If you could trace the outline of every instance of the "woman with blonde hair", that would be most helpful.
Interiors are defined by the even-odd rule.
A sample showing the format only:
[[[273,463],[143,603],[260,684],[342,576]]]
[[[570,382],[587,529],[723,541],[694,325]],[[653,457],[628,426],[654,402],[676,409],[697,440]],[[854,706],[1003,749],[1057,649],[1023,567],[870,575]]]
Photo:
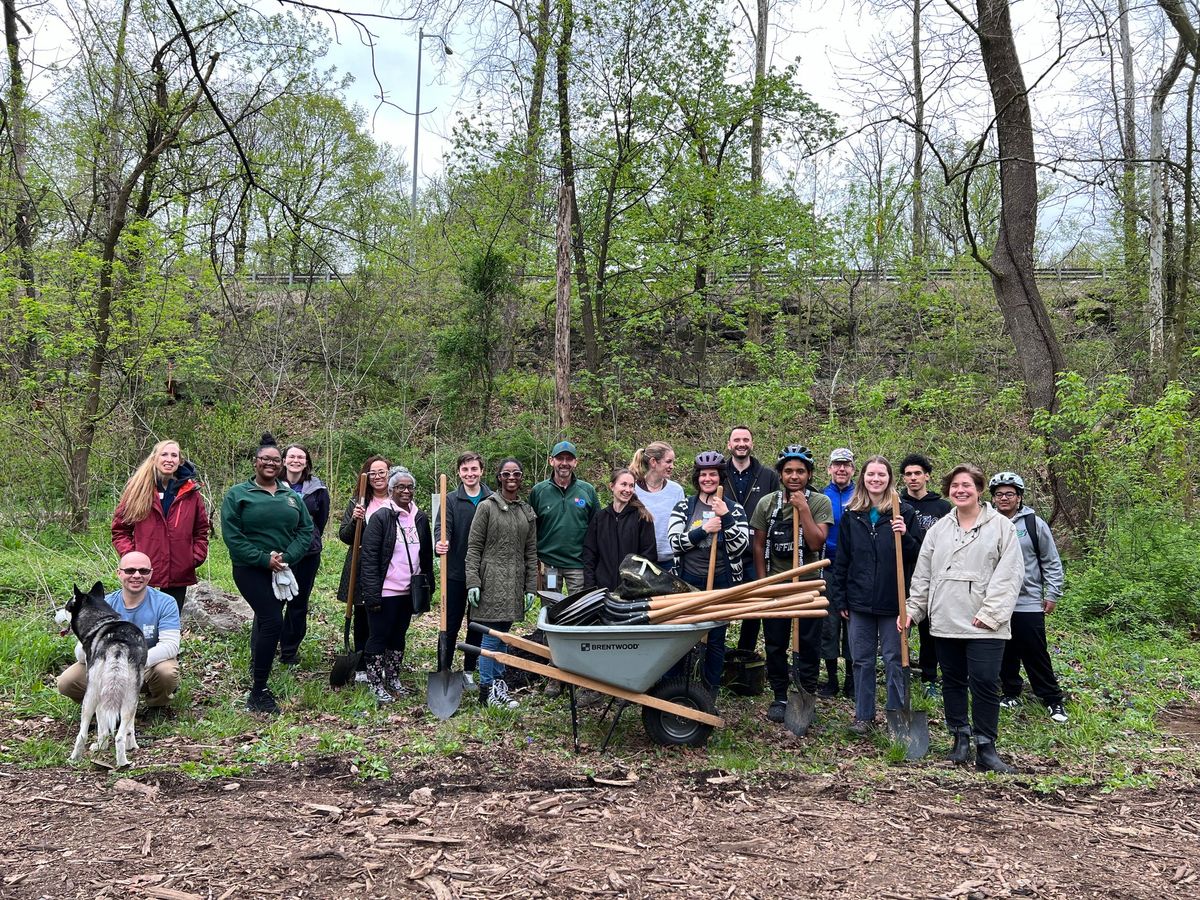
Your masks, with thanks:
[[[120,557],[135,550],[144,553],[151,559],[152,571],[150,585],[173,597],[182,612],[187,587],[197,582],[196,569],[207,558],[210,524],[193,463],[183,459],[179,444],[172,440],[163,440],[155,444],[149,456],[138,466],[125,485],[111,523],[112,545]]]
[[[829,576],[829,591],[832,607],[847,621],[855,687],[855,716],[852,731],[866,735],[876,724],[876,666],[881,653],[885,665],[887,709],[901,709],[905,703],[899,632],[893,627],[898,611],[898,592],[895,535],[899,535],[905,582],[910,580],[920,550],[922,533],[914,508],[903,500],[899,506],[900,515],[893,517],[893,500],[898,498],[892,467],[884,456],[871,456],[863,465],[855,491],[840,520],[837,551]]]
[[[656,542],[657,562],[669,570],[674,564],[674,553],[671,547],[668,534],[671,512],[686,497],[682,486],[671,479],[676,455],[671,445],[662,441],[655,441],[635,452],[628,469],[635,479],[635,494],[652,518]]]

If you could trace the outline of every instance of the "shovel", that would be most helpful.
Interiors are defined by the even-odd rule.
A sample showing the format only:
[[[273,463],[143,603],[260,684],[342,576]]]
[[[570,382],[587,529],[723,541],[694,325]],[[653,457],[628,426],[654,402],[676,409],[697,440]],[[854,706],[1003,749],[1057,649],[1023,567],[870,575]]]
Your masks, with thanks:
[[[460,705],[463,688],[462,675],[451,671],[454,646],[447,638],[447,557],[443,555],[440,567],[440,622],[437,649],[437,670],[428,676],[426,706],[435,717],[444,721],[451,717]],[[440,477],[439,491],[440,495],[440,533],[446,540],[446,477],[443,473]]]
[[[362,653],[351,651],[350,635],[364,518],[356,522],[351,551],[351,559],[343,635],[344,641],[342,653],[335,656],[330,675],[330,684],[334,687],[341,687],[353,680]],[[359,476],[357,495],[357,503],[362,504],[365,500],[368,476],[364,473]]]
[[[924,711],[913,712],[911,708],[911,692],[907,629],[903,627],[900,631],[900,648],[902,668],[901,690],[903,706],[899,709],[886,709],[885,713],[889,731],[893,740],[904,746],[907,761],[920,759],[928,753],[930,739],[927,715]],[[904,581],[904,569],[900,534],[893,531],[895,548],[897,589],[900,617],[906,616],[906,599]],[[900,516],[898,498],[893,494],[893,518]]]
[[[794,618],[792,628],[792,639],[791,643],[792,663],[791,682],[788,689],[788,698],[784,718],[785,727],[795,735],[803,737],[811,726],[815,713],[815,696],[804,688],[799,679],[798,659],[800,650],[800,640],[799,635],[800,619]],[[792,569],[799,567],[799,542],[800,532],[798,510],[793,506],[793,548]]]

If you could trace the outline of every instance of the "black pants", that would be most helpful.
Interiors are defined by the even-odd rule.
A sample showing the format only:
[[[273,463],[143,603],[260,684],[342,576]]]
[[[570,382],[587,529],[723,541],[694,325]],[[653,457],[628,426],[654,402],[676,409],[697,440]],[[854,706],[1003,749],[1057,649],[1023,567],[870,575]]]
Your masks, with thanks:
[[[1013,612],[1011,623],[1012,638],[1006,643],[1000,673],[1003,696],[1015,698],[1021,694],[1023,686],[1020,670],[1023,663],[1033,693],[1046,705],[1063,704],[1063,694],[1054,673],[1047,645],[1044,612]]]
[[[365,608],[360,604],[356,602],[353,608],[352,617],[352,623],[353,645],[355,652],[360,654],[358,667],[358,671],[365,671],[365,662],[362,654],[366,653],[366,648],[370,633],[369,618]]]
[[[766,663],[766,674],[776,700],[786,700],[789,682],[788,654],[790,647],[793,620],[780,618],[763,619],[763,627]],[[799,620],[799,653],[795,656],[796,679],[804,689],[810,692],[816,692],[820,666],[820,652],[823,618],[803,618]]]
[[[303,558],[290,568],[298,583],[299,594],[286,603],[279,650],[281,660],[294,660],[307,629],[307,615],[309,601],[320,563],[320,553],[313,553]]]
[[[448,580],[446,584],[446,596],[444,600],[447,610],[447,639],[451,648],[456,646],[458,633],[467,615],[466,590],[465,581]],[[476,671],[478,654],[465,653],[464,658],[464,671]],[[463,642],[480,647],[480,635],[467,629]]]
[[[259,689],[266,687],[278,645],[283,623],[283,603],[274,596],[272,572],[267,568],[234,565],[233,576],[237,588],[254,612],[250,643],[252,688]]]
[[[156,587],[157,590],[170,596],[176,601],[178,609],[181,615],[186,596],[186,586],[178,586],[176,587]]]
[[[1006,641],[998,638],[944,638],[936,637],[937,653],[943,676],[943,700],[946,724],[952,732],[971,726],[978,742],[993,742],[997,739],[999,715],[999,674]],[[971,715],[968,721],[968,691],[970,695]]]
[[[398,596],[383,597],[377,612],[368,608],[370,635],[366,643],[365,655],[378,655],[388,651],[398,651],[403,654],[406,644],[406,634],[410,624],[412,615],[412,599],[410,594]]]
[[[918,630],[920,637],[920,643],[918,663],[921,673],[922,681],[927,684],[931,684],[937,681],[938,660],[935,640],[930,633],[928,617],[918,622]]]

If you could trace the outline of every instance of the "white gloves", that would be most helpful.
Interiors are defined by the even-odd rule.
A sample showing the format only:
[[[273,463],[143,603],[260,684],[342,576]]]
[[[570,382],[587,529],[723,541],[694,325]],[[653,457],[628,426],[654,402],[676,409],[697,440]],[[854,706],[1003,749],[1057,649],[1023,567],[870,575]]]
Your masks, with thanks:
[[[282,570],[273,573],[273,590],[276,598],[282,602],[286,602],[297,596],[299,592],[299,588],[297,580],[289,567],[285,566]]]

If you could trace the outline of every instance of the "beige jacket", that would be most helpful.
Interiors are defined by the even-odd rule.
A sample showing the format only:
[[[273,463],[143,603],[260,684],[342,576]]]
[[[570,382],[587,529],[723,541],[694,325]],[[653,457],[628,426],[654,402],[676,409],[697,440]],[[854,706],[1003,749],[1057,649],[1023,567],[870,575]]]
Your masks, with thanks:
[[[914,622],[929,618],[931,635],[944,638],[1011,638],[1010,620],[1025,577],[1023,556],[1012,521],[985,504],[973,528],[965,532],[959,527],[956,509],[941,519],[926,532],[911,584],[907,609]],[[980,629],[971,623],[976,618],[989,627]]]

